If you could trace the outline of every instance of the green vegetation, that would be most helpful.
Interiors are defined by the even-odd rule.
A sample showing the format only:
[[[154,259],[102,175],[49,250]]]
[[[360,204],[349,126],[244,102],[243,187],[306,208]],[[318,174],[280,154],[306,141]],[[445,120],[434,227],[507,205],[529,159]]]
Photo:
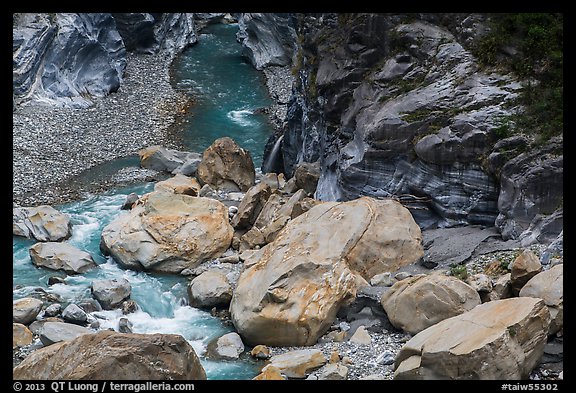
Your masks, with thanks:
[[[454,264],[450,266],[450,275],[464,281],[468,278],[468,272],[466,266],[461,264]]]
[[[527,82],[516,102],[524,107],[524,111],[510,116],[507,123],[494,130],[497,137],[505,137],[515,133],[523,132],[535,135],[537,144],[543,142],[553,136],[563,134],[563,13],[502,13],[490,15],[492,31],[480,40],[472,50],[482,65],[501,67],[512,72]]]

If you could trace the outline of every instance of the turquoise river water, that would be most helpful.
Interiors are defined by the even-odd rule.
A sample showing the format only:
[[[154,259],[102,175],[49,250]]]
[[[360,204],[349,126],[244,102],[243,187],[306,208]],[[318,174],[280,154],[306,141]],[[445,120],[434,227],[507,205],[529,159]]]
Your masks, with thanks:
[[[122,269],[112,258],[103,256],[99,249],[100,235],[104,226],[125,212],[120,207],[128,194],[134,192],[140,195],[153,190],[153,183],[144,183],[91,196],[86,199],[54,207],[70,216],[73,227],[72,236],[67,242],[90,253],[99,265],[97,269],[81,275],[67,276],[63,273],[34,267],[27,251],[34,241],[13,237],[13,299],[31,296],[43,291],[59,297],[62,306],[90,298],[90,286],[93,279],[125,277],[132,285],[132,298],[141,308],[128,316],[135,333],[169,333],[180,334],[187,339],[199,355],[209,379],[250,379],[257,374],[260,364],[245,356],[236,361],[210,361],[204,356],[207,343],[232,330],[207,311],[187,306],[187,279],[178,275],[159,275]],[[271,104],[261,74],[245,62],[240,55],[241,46],[235,40],[237,25],[211,25],[203,30],[199,42],[175,59],[171,72],[173,85],[193,97],[194,103],[178,130],[187,149],[201,152],[220,136],[229,136],[251,152],[256,168],[261,165],[264,146],[272,130],[266,119],[257,109]],[[119,318],[123,316],[119,310],[100,312],[102,328],[118,329]],[[66,277],[65,284],[47,285],[48,278],[55,275]],[[135,165],[134,160],[123,160],[124,165]]]

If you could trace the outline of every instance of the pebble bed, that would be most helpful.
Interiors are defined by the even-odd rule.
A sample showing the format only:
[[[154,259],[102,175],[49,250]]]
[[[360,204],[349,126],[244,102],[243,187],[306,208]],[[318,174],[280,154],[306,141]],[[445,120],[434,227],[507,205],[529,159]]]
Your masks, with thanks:
[[[186,96],[173,90],[170,84],[166,59],[161,56],[153,55],[129,54],[123,82],[118,91],[100,99],[94,99],[94,105],[86,109],[75,109],[56,107],[30,102],[18,105],[13,112],[13,203],[19,206],[32,206],[67,202],[79,198],[81,190],[67,185],[66,181],[97,165],[119,158],[134,155],[142,148],[156,144],[160,144],[172,148],[180,148],[179,142],[164,132],[188,101]],[[141,174],[133,173],[133,178],[137,180],[142,178]]]

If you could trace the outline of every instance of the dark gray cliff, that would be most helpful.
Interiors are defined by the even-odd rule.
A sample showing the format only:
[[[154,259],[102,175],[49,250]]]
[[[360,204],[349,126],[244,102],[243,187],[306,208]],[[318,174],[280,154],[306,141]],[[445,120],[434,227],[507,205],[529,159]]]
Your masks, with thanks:
[[[102,97],[119,88],[126,63],[124,43],[116,30],[114,18],[109,14],[19,14],[17,24],[13,29],[13,87],[14,95],[19,98],[30,98],[62,106],[78,107],[86,107],[91,104],[90,97]]]
[[[126,65],[126,50],[149,53],[163,53],[170,58],[190,44],[197,42],[193,14],[122,14],[94,13],[57,13],[55,14],[14,14],[13,27],[13,93],[15,100],[19,102],[30,99],[54,105],[78,108],[91,106],[93,97],[102,97],[117,90],[120,86]]]
[[[124,41],[127,50],[142,53],[161,53],[171,58],[188,46],[197,42],[194,14],[190,13],[157,13],[153,14],[145,13],[116,13],[112,16],[115,18],[118,30]]]
[[[514,77],[480,66],[468,47],[487,30],[484,15],[470,14],[435,15],[343,14],[300,15],[297,24],[298,46],[294,71],[297,76],[287,114],[287,126],[282,134],[280,161],[273,165],[291,176],[298,163],[319,161],[322,170],[315,197],[324,200],[349,200],[364,195],[376,197],[395,197],[408,206],[422,228],[465,224],[498,225],[505,237],[530,239],[538,241],[558,235],[562,225],[562,141],[551,147],[533,147],[528,139],[530,154],[518,157],[523,151],[513,148],[503,155],[497,132],[501,118],[518,110],[514,102],[522,86]],[[280,135],[268,144],[273,146]]]
[[[296,49],[296,43],[295,20],[293,15],[289,14],[259,13],[244,13],[239,16],[238,22],[239,26],[239,31],[237,34],[237,40],[243,45],[243,54],[251,63],[256,69],[260,70],[265,67],[272,66],[281,66],[290,65]]]

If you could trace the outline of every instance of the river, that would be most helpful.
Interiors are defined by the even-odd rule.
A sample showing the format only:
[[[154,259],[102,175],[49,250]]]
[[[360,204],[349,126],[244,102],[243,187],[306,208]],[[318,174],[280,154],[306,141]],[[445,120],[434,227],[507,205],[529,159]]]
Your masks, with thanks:
[[[90,253],[98,264],[98,268],[82,275],[67,276],[63,273],[33,266],[27,250],[35,242],[13,236],[13,299],[39,295],[42,291],[57,297],[63,306],[91,298],[90,287],[92,280],[124,277],[131,283],[133,300],[140,306],[138,311],[128,315],[134,333],[169,333],[180,334],[189,341],[199,355],[209,379],[250,379],[257,374],[260,364],[244,354],[239,361],[210,361],[204,356],[207,344],[212,340],[233,330],[206,311],[187,305],[187,278],[177,275],[159,275],[122,269],[112,258],[102,256],[99,247],[102,228],[123,213],[120,207],[129,193],[134,192],[140,195],[153,190],[153,183],[143,183],[91,196],[86,199],[54,207],[70,216],[73,227],[72,236],[67,242]],[[258,109],[271,104],[262,75],[243,60],[240,55],[241,46],[235,40],[237,25],[218,24],[209,26],[203,30],[198,43],[185,51],[174,60],[171,71],[173,88],[188,93],[194,102],[186,114],[170,131],[178,135],[187,150],[201,152],[219,137],[228,136],[251,152],[256,168],[261,166],[265,142],[273,130],[265,117]],[[123,316],[119,310],[97,312],[102,328],[118,329],[119,318]],[[47,286],[49,276],[65,277],[65,283]],[[137,165],[133,160],[119,160],[114,167]]]

